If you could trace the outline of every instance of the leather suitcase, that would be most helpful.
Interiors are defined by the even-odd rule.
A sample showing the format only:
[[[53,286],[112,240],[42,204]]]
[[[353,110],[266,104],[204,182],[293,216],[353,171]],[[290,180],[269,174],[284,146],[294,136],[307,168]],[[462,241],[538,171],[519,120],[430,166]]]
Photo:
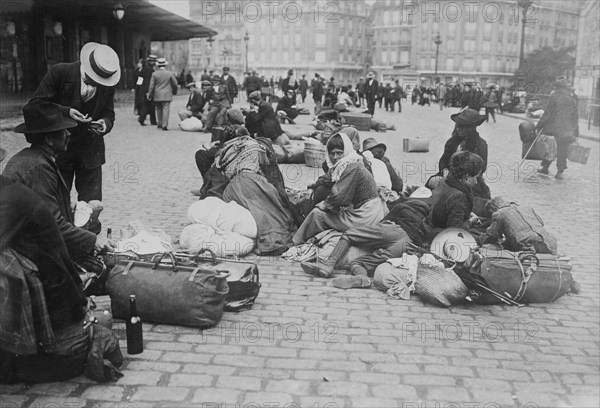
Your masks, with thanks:
[[[138,312],[142,320],[157,323],[205,328],[214,326],[221,320],[226,297],[229,291],[227,283],[228,272],[220,268],[206,268],[202,266],[183,266],[177,263],[172,253],[157,255],[151,262],[145,261],[124,260],[118,262],[109,274],[107,285],[108,292],[111,298],[113,315],[118,318],[128,319],[129,311],[129,295],[136,295]],[[160,262],[166,257],[170,258],[170,263]]]
[[[404,138],[403,141],[403,152],[429,152],[429,141],[427,140],[416,138]]]
[[[582,164],[587,164],[591,148],[579,145],[577,140],[569,145],[568,150],[568,156],[567,156],[570,161],[575,162]]]
[[[226,296],[224,310],[228,312],[235,312],[251,308],[260,291],[261,285],[259,281],[259,272],[258,267],[255,263],[222,258],[217,257],[210,249],[204,249],[192,260],[193,264],[209,270],[224,270],[228,272],[227,282],[229,287],[229,292]]]
[[[519,303],[547,303],[552,302],[570,291],[573,283],[572,268],[568,259],[560,259],[553,255],[547,254],[535,254],[531,252],[513,252],[505,250],[497,250],[486,245],[480,251],[482,258],[471,267],[471,273],[482,278],[491,289],[500,294],[506,296]],[[484,294],[478,299],[478,303],[487,304],[493,304],[501,302],[492,295]]]

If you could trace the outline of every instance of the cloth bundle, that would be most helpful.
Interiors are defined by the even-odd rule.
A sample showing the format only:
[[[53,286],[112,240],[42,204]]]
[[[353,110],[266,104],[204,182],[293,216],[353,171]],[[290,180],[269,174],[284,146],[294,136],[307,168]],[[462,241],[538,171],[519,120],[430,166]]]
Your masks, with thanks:
[[[236,175],[244,171],[248,171],[254,173],[258,173],[262,164],[268,163],[266,148],[249,136],[242,136],[226,142],[215,161],[216,167],[220,170],[230,179]]]

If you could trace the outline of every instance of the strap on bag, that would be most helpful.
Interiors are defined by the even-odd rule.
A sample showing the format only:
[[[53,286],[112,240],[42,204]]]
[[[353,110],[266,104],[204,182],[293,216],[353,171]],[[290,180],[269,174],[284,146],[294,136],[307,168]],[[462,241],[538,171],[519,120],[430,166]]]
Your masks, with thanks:
[[[177,264],[174,255],[170,252],[165,252],[163,253],[153,257],[150,262],[154,262],[152,269],[157,269],[161,262],[165,256],[169,256],[171,260],[172,264],[172,270],[173,272],[177,272]],[[157,260],[153,260],[158,256],[159,256]]]
[[[562,270],[560,267],[560,263],[558,259],[558,258],[555,257],[555,261],[556,261],[559,273],[559,283],[557,291],[550,301],[550,303],[554,302],[559,295],[560,292],[562,287]]]
[[[194,262],[211,261],[215,266],[218,262],[216,255],[213,251],[207,248],[203,248],[205,249],[201,249],[198,253],[193,259]],[[202,257],[201,255],[204,253],[208,253],[210,257],[211,258]]]
[[[515,259],[520,268],[522,279],[519,289],[517,293],[514,297],[515,301],[519,301],[524,297],[527,290],[527,285],[531,277],[538,267],[540,262],[535,253],[528,251],[516,253]],[[525,271],[523,263],[527,260],[535,260]]]

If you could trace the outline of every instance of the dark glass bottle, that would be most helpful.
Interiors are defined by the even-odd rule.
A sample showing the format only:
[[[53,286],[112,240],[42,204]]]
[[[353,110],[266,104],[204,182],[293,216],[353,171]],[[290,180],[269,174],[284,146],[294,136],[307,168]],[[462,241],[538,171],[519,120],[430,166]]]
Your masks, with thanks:
[[[127,351],[128,354],[139,354],[143,352],[143,340],[142,321],[137,311],[135,295],[130,295],[129,303],[130,307],[129,318],[126,322]]]

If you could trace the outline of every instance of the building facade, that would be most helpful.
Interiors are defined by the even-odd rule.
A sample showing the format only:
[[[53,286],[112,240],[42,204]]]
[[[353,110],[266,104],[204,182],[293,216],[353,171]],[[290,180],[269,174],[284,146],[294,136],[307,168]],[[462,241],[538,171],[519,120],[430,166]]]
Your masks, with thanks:
[[[591,125],[600,126],[600,10],[600,6],[596,0],[586,0],[581,10],[579,25],[578,43],[574,81],[574,87],[580,103],[579,110],[580,117],[588,120]]]
[[[366,59],[366,27],[367,7],[365,1],[308,1],[258,2],[246,0],[226,0],[218,2],[190,2],[190,19],[219,31],[219,35],[210,42],[206,40],[190,40],[190,65],[197,69],[217,69],[227,64],[235,76],[240,77],[246,67],[246,58],[249,70],[255,70],[266,78],[285,76],[289,69],[294,69],[297,75],[305,74],[312,79],[315,72],[327,78],[334,76],[339,83],[357,82],[359,76],[364,75]]]
[[[370,16],[373,26],[373,42],[370,46],[374,55],[373,67],[383,80],[399,79],[405,83],[416,81],[433,84],[436,74],[443,82],[450,83],[465,82],[498,83],[504,86],[511,86],[513,76],[519,65],[523,12],[515,1],[445,2],[426,0],[408,2],[401,0],[379,0],[374,3]],[[580,1],[569,2],[549,0],[536,0],[527,9],[525,31],[525,54],[544,46],[559,48],[575,45],[577,41],[577,30]],[[434,41],[439,34],[439,48]]]

